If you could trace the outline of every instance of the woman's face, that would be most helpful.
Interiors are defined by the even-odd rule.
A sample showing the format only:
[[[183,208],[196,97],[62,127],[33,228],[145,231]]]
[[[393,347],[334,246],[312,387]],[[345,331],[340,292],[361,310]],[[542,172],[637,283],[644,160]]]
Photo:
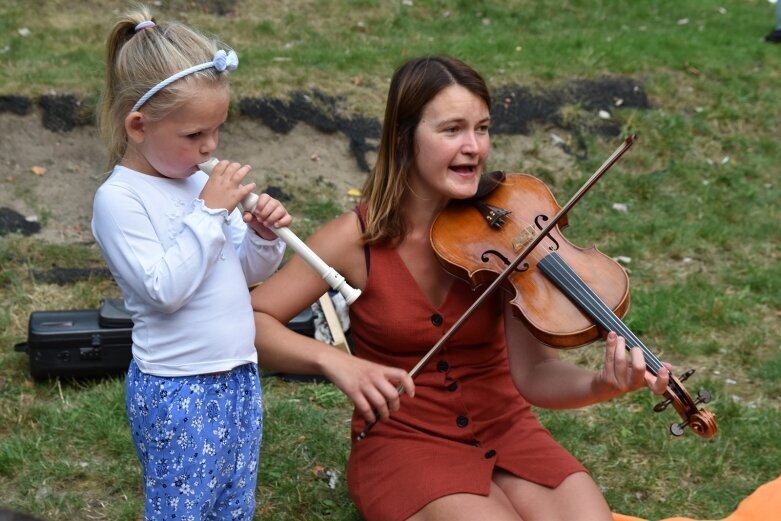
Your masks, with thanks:
[[[415,194],[425,198],[440,197],[448,199],[461,199],[473,196],[477,189],[480,176],[484,170],[490,146],[489,127],[490,120],[489,109],[483,99],[458,84],[444,89],[426,105],[414,135],[415,158],[413,175],[410,180],[410,187]]]

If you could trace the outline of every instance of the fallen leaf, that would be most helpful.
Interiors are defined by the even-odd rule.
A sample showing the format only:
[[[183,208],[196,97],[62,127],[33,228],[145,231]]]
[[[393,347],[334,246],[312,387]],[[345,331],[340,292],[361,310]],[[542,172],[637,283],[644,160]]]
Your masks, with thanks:
[[[45,167],[36,165],[31,168],[32,172],[36,175],[38,176],[42,176],[47,172],[47,168]]]
[[[612,208],[616,211],[620,213],[627,213],[628,211],[628,207],[626,204],[622,203],[613,203]]]

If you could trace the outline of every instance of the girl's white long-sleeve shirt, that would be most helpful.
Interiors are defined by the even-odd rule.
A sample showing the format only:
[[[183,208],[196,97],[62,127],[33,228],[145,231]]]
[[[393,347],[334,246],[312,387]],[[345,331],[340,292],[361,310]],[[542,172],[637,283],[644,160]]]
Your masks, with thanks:
[[[225,371],[248,362],[258,362],[254,345],[255,326],[248,288],[271,275],[281,262],[286,245],[278,239],[268,241],[260,237],[243,222],[240,212],[206,208],[199,196],[208,177],[201,171],[183,179],[155,177],[118,166],[96,192],[93,207],[92,230],[110,270],[118,285],[133,319],[133,356],[142,372],[159,376],[181,376]]]

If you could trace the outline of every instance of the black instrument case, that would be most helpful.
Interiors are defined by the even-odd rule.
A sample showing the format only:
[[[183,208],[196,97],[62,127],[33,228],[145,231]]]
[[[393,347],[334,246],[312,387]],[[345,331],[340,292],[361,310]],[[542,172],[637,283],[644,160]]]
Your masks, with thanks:
[[[31,313],[28,326],[28,341],[15,346],[16,351],[28,353],[30,372],[33,378],[42,379],[55,376],[68,377],[86,377],[116,374],[126,371],[132,356],[131,350],[132,342],[132,324],[128,315],[124,321],[112,323],[117,317],[101,320],[101,311],[97,309],[92,310],[36,311]]]
[[[15,351],[28,353],[31,376],[35,379],[43,379],[51,377],[70,377],[77,378],[113,375],[126,372],[132,357],[132,321],[121,299],[102,299],[100,309],[55,311],[35,311],[30,314],[27,342],[15,344]],[[307,308],[287,324],[289,328],[310,337],[314,336],[314,318],[311,309]]]

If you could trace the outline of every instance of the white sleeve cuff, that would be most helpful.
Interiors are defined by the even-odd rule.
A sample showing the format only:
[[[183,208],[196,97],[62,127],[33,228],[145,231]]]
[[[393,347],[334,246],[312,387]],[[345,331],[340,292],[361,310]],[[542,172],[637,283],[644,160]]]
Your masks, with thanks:
[[[200,198],[196,198],[192,204],[192,210],[206,213],[212,216],[220,216],[225,223],[229,222],[229,218],[230,216],[226,208],[221,208],[213,209],[206,206],[204,201]]]

